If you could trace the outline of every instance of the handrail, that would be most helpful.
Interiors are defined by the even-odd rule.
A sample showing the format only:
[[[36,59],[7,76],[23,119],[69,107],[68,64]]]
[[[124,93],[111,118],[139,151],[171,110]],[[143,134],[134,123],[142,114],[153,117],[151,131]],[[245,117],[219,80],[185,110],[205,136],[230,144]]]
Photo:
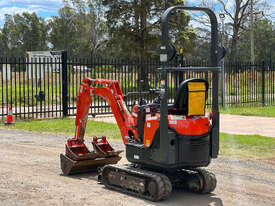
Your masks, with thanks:
[[[166,162],[169,157],[166,153],[166,146],[169,144],[167,136],[168,132],[168,114],[167,97],[168,99],[167,90],[167,71],[180,71],[191,69],[189,70],[201,71],[199,70],[208,71],[212,68],[213,77],[212,75],[212,83],[213,87],[212,92],[212,116],[211,139],[211,157],[215,159],[218,155],[219,149],[219,119],[218,96],[218,91],[219,79],[218,75],[219,71],[218,62],[218,29],[217,18],[215,14],[212,10],[208,8],[191,7],[177,6],[168,8],[162,15],[161,20],[162,43],[160,49],[160,61],[162,62],[161,73],[161,79],[160,84],[161,90],[160,94],[161,98],[161,104],[160,111],[161,109],[160,124],[160,148],[161,158],[163,162]],[[168,41],[168,18],[172,11],[179,9],[183,10],[196,11],[200,11],[204,12],[209,16],[211,24],[211,48],[210,52],[211,60],[211,67],[170,67],[170,70],[168,65],[169,55],[171,50],[171,46]]]
[[[162,15],[161,20],[162,46],[168,46],[168,17],[169,15],[172,11],[182,9],[180,10],[198,11],[202,11],[206,13],[209,16],[211,24],[211,52],[210,50],[211,56],[211,60],[212,66],[217,66],[218,64],[218,60],[217,56],[218,52],[218,27],[217,19],[215,14],[212,10],[208,8],[198,7],[193,7],[177,6],[176,6],[168,8]]]

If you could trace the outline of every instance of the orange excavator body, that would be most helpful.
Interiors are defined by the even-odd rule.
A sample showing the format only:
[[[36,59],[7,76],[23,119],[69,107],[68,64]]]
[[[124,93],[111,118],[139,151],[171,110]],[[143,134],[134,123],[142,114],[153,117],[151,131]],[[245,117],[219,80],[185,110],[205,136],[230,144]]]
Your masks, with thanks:
[[[160,113],[150,112],[146,112],[146,121],[143,123],[144,127],[138,134],[138,122],[139,106],[135,105],[131,113],[129,111],[123,99],[123,94],[118,81],[117,80],[95,79],[86,78],[81,83],[77,99],[77,111],[75,123],[75,134],[73,138],[68,139],[65,145],[65,155],[61,154],[61,167],[63,174],[67,175],[91,171],[96,171],[98,167],[103,166],[106,164],[115,164],[122,158],[118,155],[123,151],[115,151],[108,142],[105,136],[99,137],[94,137],[92,143],[93,151],[90,151],[84,143],[84,138],[89,110],[93,96],[99,96],[105,100],[109,105],[116,120],[124,145],[130,141],[138,142],[148,148],[150,148],[153,142],[156,132],[160,127],[159,123]],[[179,135],[201,135],[207,133],[209,130],[210,124],[209,117],[203,116],[192,117],[194,116],[168,114],[168,126],[176,131]]]
[[[208,132],[209,130],[209,124],[210,126],[209,118],[205,116],[198,116],[194,118],[194,117],[179,115],[168,115],[168,127],[169,127],[175,130],[178,134],[185,135],[202,135]],[[146,116],[146,122],[144,126],[144,146],[148,148],[149,147],[151,146],[157,129],[160,127],[159,124],[160,115],[158,114],[157,114],[153,116],[149,115]]]

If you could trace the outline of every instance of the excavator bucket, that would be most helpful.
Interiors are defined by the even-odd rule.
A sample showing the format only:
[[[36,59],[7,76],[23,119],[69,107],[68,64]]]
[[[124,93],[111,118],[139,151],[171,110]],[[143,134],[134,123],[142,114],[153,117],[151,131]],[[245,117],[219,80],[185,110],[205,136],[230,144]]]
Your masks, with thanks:
[[[105,136],[100,138],[94,137],[92,144],[95,151],[90,152],[84,143],[76,142],[79,140],[70,139],[65,146],[66,154],[60,154],[60,159],[61,169],[64,175],[70,175],[82,173],[93,172],[97,171],[98,167],[101,167],[107,164],[116,164],[121,158],[119,155],[123,150],[115,151],[107,141]],[[74,142],[72,145],[72,140]]]
[[[70,175],[84,173],[93,172],[97,171],[97,167],[101,167],[107,164],[116,164],[121,158],[120,156],[116,156],[104,158],[99,158],[91,160],[81,160],[79,161],[73,160],[66,156],[67,155],[60,154],[61,168],[64,175]]]

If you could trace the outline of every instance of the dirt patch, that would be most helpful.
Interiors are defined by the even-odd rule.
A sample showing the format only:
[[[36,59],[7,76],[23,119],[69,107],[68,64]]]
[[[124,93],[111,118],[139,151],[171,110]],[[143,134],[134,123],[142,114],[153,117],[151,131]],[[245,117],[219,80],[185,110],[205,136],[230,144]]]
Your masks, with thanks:
[[[254,135],[256,134],[269,137],[275,137],[275,118],[266,117],[248,116],[235,115],[225,114],[221,114],[220,117],[220,131],[225,133],[234,134],[247,134]]]
[[[264,162],[270,164],[275,165],[275,157],[273,158],[264,159],[260,159],[257,161]]]
[[[66,138],[64,135],[45,134],[3,129],[0,129],[0,146],[1,150],[0,171],[0,206],[24,205],[28,206],[33,205],[99,205],[117,206],[120,205],[129,206],[152,205],[193,205],[197,206],[208,205],[248,205],[250,206],[275,205],[275,165],[257,161],[250,161],[221,157],[213,161],[208,169],[216,174],[218,183],[216,190],[212,194],[204,195],[175,191],[168,200],[157,203],[152,202],[133,197],[113,191],[107,190],[104,186],[97,183],[97,174],[95,173],[67,177],[62,175],[59,164],[59,154],[64,152],[64,145]],[[125,149],[121,141],[111,141],[111,144],[117,149]],[[120,164],[125,164],[127,161],[124,156]],[[86,140],[88,145],[91,140]]]

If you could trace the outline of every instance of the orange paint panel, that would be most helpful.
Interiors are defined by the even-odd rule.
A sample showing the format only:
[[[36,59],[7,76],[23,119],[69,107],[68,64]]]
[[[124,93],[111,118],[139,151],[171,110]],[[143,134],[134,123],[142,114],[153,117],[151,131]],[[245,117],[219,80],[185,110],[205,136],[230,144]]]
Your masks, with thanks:
[[[209,118],[205,116],[195,116],[189,117],[191,116],[173,115],[168,115],[168,125],[176,130],[179,134],[186,135],[201,135],[207,133],[209,130],[210,125]]]
[[[208,117],[206,116],[195,116],[189,117],[191,116],[175,115],[168,115],[168,126],[175,129],[179,134],[184,135],[200,135],[204,134],[208,132],[210,128],[210,122]],[[144,127],[144,146],[149,148],[152,143],[155,133],[159,127],[159,115],[155,115],[157,116],[149,117],[147,115],[146,121]]]
[[[146,122],[145,121],[144,132],[144,146],[146,147],[150,147],[150,145],[151,145],[156,131],[159,127],[158,117],[157,116],[153,116],[155,117],[148,118]]]

